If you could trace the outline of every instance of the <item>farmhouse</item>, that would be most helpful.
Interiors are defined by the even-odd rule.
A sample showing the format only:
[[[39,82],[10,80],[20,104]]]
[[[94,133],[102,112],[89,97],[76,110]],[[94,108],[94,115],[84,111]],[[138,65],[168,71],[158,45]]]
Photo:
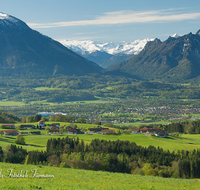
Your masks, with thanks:
[[[15,129],[15,125],[13,124],[2,124],[1,127],[2,125],[2,129]]]
[[[74,128],[70,129],[68,129],[68,134],[77,134],[77,130]]]
[[[140,129],[140,133],[146,133],[148,129],[149,128],[145,127]]]
[[[37,128],[33,125],[20,125],[20,127],[18,128],[23,129],[33,129]]]
[[[55,127],[59,128],[60,127],[60,123],[53,123],[49,126],[52,128],[53,127]]]
[[[131,129],[131,133],[134,134],[140,134],[140,133],[138,129]]]
[[[20,132],[19,135],[28,135],[28,132]]]
[[[83,134],[85,133],[80,130],[82,129],[78,129],[73,128],[69,129],[68,130],[68,134]]]
[[[49,134],[60,134],[60,130],[56,129],[50,129],[49,132]]]
[[[45,122],[41,120],[39,121],[38,122],[38,127],[42,128],[43,127],[45,126]]]
[[[29,132],[29,134],[34,135],[40,135],[42,133],[39,131],[32,131],[34,132]]]
[[[152,134],[161,133],[165,133],[163,129],[153,128],[148,128],[147,130],[147,134]]]
[[[3,132],[5,133],[3,134],[9,136],[7,135],[11,136],[15,136],[18,135],[19,131],[17,130],[6,130]]]
[[[115,130],[105,129],[104,129],[101,131],[103,135],[106,135],[115,134]]]
[[[92,133],[102,133],[102,130],[108,130],[108,128],[96,127],[98,128],[89,128],[91,134]]]

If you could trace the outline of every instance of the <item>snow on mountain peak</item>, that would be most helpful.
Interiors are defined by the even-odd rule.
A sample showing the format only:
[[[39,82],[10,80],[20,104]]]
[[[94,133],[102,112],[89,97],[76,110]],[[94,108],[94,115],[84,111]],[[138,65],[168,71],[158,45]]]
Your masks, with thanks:
[[[174,38],[178,38],[180,36],[176,33],[173,35],[171,36]]]
[[[8,15],[3,13],[0,13],[0,19],[4,19],[8,17]]]
[[[7,20],[8,21],[15,23],[19,21],[18,19],[7,14],[1,13],[0,14],[0,20],[5,21]]]
[[[13,29],[15,29],[15,33],[17,31],[24,31],[28,29],[29,27],[22,21],[10,15],[2,13],[0,13],[0,32],[4,32],[9,33],[7,32],[12,32]]]
[[[130,43],[122,41],[123,42],[110,42],[102,43],[98,41],[84,40],[85,41],[71,40],[63,40],[59,42],[63,44],[63,45],[67,47],[73,51],[78,52],[84,52],[89,54],[96,51],[103,51],[110,54],[114,55],[119,54],[138,54],[144,47],[148,41],[153,41],[154,39],[145,38],[144,40],[137,40],[133,42]]]

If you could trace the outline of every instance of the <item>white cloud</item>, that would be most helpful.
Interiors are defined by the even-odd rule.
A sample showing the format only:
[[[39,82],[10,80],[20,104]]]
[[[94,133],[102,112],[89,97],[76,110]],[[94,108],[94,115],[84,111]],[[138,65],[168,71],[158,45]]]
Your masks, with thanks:
[[[190,20],[199,19],[200,17],[200,12],[192,13],[183,13],[176,11],[173,9],[167,9],[169,10],[148,11],[142,11],[144,12],[125,10],[126,11],[109,12],[105,13],[100,16],[97,16],[95,19],[91,20],[68,21],[64,22],[48,23],[28,23],[29,26],[33,28],[48,28],[59,27],[74,26],[78,26],[99,25],[108,25],[119,24],[138,23],[159,22],[177,21]]]

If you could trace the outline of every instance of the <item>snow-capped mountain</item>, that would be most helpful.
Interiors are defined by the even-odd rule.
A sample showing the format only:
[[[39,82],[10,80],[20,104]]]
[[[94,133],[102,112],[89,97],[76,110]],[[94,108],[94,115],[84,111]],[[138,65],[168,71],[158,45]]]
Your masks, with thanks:
[[[102,43],[98,41],[84,40],[85,41],[71,40],[66,40],[58,41],[73,51],[86,58],[91,61],[95,62],[104,68],[108,68],[118,63],[126,60],[141,52],[147,42],[155,40],[153,39],[146,38],[143,40],[137,40],[133,42],[130,43],[122,41],[123,42],[110,42]]]
[[[88,54],[92,53],[96,51],[103,51],[107,53],[112,55],[121,54],[138,54],[144,47],[148,41],[153,41],[154,39],[145,38],[144,40],[137,40],[133,42],[130,43],[122,41],[123,42],[110,42],[102,43],[98,41],[84,40],[85,41],[71,40],[64,40],[60,41],[63,45],[76,52],[83,52]]]
[[[67,48],[60,43],[36,31],[31,29],[26,23],[21,20],[7,14],[0,13],[0,43],[1,47],[0,56],[0,77],[27,78],[44,78],[52,76],[61,75],[85,75],[91,73],[98,73],[102,68],[98,65],[78,55]]]
[[[15,32],[19,31],[23,31],[29,29],[27,25],[22,21],[10,15],[6,14],[0,12],[0,31],[2,32],[6,32],[12,29],[13,30],[15,30]]]
[[[176,38],[180,37],[176,32],[173,36],[172,34],[172,37]]]

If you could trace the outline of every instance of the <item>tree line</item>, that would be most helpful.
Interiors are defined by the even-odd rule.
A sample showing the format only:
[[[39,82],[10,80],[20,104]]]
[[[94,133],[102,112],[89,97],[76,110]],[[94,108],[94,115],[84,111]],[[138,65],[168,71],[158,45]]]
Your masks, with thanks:
[[[146,147],[138,146],[136,143],[127,141],[109,141],[97,139],[92,140],[89,144],[85,144],[83,140],[66,137],[67,138],[49,139],[46,146],[46,151],[27,151],[15,145],[10,145],[4,152],[0,146],[0,161],[12,163],[53,165],[52,166],[73,168],[77,169],[100,170],[102,171],[117,172],[135,174],[167,177],[186,178],[200,178],[200,150],[186,151],[171,152],[152,146]]]

